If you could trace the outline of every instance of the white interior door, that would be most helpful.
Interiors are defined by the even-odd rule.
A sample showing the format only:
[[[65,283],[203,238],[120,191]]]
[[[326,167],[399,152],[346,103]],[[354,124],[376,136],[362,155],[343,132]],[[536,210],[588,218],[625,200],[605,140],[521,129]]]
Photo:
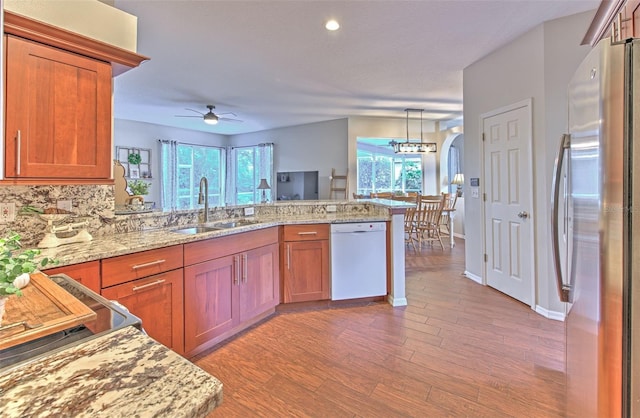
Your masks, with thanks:
[[[483,116],[485,199],[485,229],[486,281],[488,285],[531,306],[533,298],[533,263],[533,222],[531,214],[532,204],[531,102],[527,101]]]

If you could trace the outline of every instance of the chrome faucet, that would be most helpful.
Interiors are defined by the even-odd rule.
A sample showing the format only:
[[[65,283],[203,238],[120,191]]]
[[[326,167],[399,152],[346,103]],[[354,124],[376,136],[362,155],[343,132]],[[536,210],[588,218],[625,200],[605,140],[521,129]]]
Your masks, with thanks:
[[[198,204],[204,204],[204,217],[203,219],[204,223],[208,222],[208,214],[209,210],[208,201],[208,181],[206,177],[203,177],[200,179],[199,190]],[[203,191],[203,186],[204,188],[204,194]]]

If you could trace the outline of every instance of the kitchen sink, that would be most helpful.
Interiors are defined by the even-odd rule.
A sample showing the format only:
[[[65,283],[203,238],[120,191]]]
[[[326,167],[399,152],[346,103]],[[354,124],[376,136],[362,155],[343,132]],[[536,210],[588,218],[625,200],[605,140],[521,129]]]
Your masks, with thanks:
[[[222,227],[212,226],[198,226],[194,227],[189,227],[177,229],[172,230],[171,232],[190,235],[214,231],[223,229]]]
[[[257,221],[247,220],[239,220],[235,221],[223,222],[214,224],[214,228],[215,227],[219,229],[226,229],[243,226],[256,224],[260,222]]]

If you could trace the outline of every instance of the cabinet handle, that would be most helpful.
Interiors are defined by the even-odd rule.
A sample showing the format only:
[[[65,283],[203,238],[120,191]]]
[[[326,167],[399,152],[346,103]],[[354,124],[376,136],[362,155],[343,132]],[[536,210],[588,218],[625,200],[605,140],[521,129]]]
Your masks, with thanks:
[[[239,283],[239,257],[237,256],[233,256],[234,262],[234,267],[235,271],[234,272],[234,285],[238,285]]]
[[[154,286],[161,284],[165,282],[165,279],[159,279],[159,280],[139,286],[134,286],[132,290],[135,292],[140,290]]]
[[[290,244],[287,244],[287,270],[290,270]]]
[[[315,231],[310,231],[306,232],[298,232],[298,235],[317,235],[317,232]]]
[[[243,262],[243,269],[242,267],[243,275],[243,282],[246,283],[247,281],[247,254],[243,254],[242,256]]]
[[[17,130],[16,141],[16,175],[20,175],[21,167],[21,163],[20,159],[21,153],[21,130]]]
[[[163,259],[159,259],[154,261],[146,263],[134,265],[131,268],[134,270],[151,266],[164,263],[167,260]]]

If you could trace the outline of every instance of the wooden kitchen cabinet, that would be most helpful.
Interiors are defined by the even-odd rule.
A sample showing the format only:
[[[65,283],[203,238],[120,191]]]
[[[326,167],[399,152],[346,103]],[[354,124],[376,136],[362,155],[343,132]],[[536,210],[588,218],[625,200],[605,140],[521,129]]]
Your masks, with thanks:
[[[14,36],[5,35],[6,42],[5,177],[9,179],[108,180],[111,175],[112,154],[111,149],[111,64]]]
[[[116,300],[141,319],[143,328],[151,337],[180,354],[184,354],[184,300],[183,263],[183,245],[166,247],[119,256],[101,260],[102,294],[105,298]]]
[[[275,311],[275,307],[279,302],[279,269],[278,234],[276,227],[261,230],[185,244],[184,292],[185,300],[185,355],[192,356],[214,345],[218,342],[249,326],[265,316]]]
[[[324,300],[331,298],[330,279],[329,238],[329,224],[310,224],[308,225],[287,225],[283,226],[282,261],[282,273],[283,303]]]
[[[105,298],[117,301],[123,305],[132,313],[141,319],[143,328],[147,334],[157,341],[180,354],[184,354],[183,319],[183,269],[178,269],[156,275],[103,289],[102,294]]]
[[[43,272],[47,275],[50,276],[57,274],[64,274],[77,281],[88,288],[97,293],[100,294],[101,290],[100,269],[100,261],[92,261],[83,263],[76,264],[48,269]]]

